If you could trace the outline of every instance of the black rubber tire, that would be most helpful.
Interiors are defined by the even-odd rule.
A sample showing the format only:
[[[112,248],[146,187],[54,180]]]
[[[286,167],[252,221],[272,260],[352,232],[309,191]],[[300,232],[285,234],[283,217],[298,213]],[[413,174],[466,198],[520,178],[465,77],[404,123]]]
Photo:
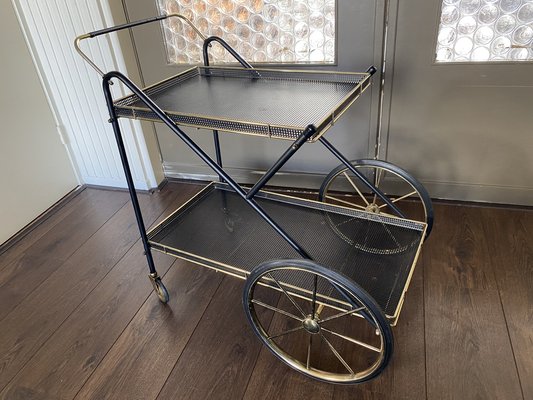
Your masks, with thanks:
[[[432,230],[434,215],[431,199],[425,187],[415,178],[409,173],[400,167],[386,161],[370,159],[361,159],[350,161],[350,162],[354,167],[361,166],[377,167],[390,170],[403,178],[416,189],[423,203],[426,215],[426,221],[427,226],[425,234],[425,239],[428,238]],[[331,181],[341,172],[348,169],[343,163],[330,172],[323,181],[319,193],[319,201],[324,201],[325,193]]]
[[[374,299],[358,285],[350,279],[339,273],[309,260],[299,259],[291,259],[287,260],[272,260],[263,263],[254,268],[246,281],[243,291],[243,305],[246,316],[254,332],[273,354],[285,364],[303,374],[317,380],[329,383],[346,384],[353,384],[365,382],[378,376],[387,366],[393,353],[394,341],[391,326]],[[370,374],[361,379],[345,382],[341,382],[319,378],[289,364],[277,351],[267,339],[267,334],[260,324],[251,305],[255,286],[263,276],[273,271],[287,268],[298,269],[318,274],[336,283],[354,303],[351,305],[357,308],[356,300],[367,308],[374,318],[376,323],[368,321],[374,327],[380,331],[383,338],[383,357],[378,367]],[[365,319],[371,318],[368,313],[362,314]]]

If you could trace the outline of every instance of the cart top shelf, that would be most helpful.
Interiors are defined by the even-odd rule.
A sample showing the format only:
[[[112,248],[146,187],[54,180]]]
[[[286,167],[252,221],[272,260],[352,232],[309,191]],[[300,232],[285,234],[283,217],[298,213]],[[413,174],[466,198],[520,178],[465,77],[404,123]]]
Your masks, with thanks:
[[[370,84],[371,73],[351,73],[339,72],[233,68],[227,67],[194,67],[175,76],[144,89],[144,91],[176,124],[200,128],[294,140],[311,124],[317,128],[317,132],[309,140],[314,142],[336,121]],[[135,95],[130,95],[114,102],[117,116],[156,121],[160,119]]]

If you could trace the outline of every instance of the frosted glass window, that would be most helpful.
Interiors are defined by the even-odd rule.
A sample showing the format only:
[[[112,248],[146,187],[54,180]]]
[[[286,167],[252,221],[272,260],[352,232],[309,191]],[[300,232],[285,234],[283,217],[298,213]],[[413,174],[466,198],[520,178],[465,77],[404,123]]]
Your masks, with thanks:
[[[436,57],[436,62],[476,62],[507,61],[533,61],[533,0],[443,0],[441,12],[441,16],[437,40]]]
[[[157,0],[161,13],[179,13],[190,19],[205,36],[220,36],[248,61],[258,63],[308,63],[329,64],[335,62],[336,0]],[[167,51],[168,62],[174,64],[196,64],[202,62],[202,41],[192,29],[175,17],[164,20],[163,26]],[[213,43],[209,53],[211,61],[216,63],[227,62],[235,62],[234,58],[217,43]]]

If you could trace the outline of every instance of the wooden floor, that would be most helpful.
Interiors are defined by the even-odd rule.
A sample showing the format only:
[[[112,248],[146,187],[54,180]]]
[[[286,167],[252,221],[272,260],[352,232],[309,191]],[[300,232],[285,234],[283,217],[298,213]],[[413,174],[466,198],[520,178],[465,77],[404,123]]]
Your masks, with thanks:
[[[152,291],[134,217],[126,192],[86,189],[0,257],[0,399],[18,399],[333,399],[533,399],[533,211],[436,204],[434,232],[424,247],[395,334],[395,354],[385,373],[371,382],[357,386],[334,386],[312,381],[290,370],[262,347],[245,320],[240,301],[242,281],[154,252],[157,268],[170,292],[171,300],[167,306],[161,305]],[[191,184],[168,184],[160,193],[139,196],[147,225],[153,225],[201,188]]]

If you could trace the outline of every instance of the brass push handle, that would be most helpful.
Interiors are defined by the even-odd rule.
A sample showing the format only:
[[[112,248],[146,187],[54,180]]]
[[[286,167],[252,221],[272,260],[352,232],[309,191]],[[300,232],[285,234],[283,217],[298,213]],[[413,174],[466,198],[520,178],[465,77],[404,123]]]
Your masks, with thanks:
[[[80,49],[80,42],[86,39],[121,30],[157,21],[160,21],[168,18],[175,17],[181,19],[186,23],[205,41],[207,39],[188,18],[180,14],[174,13],[171,14],[163,15],[119,25],[112,27],[106,28],[81,35],[76,38],[74,42],[74,46],[76,50],[81,56],[92,68],[96,70],[99,75],[103,77],[106,74]]]

